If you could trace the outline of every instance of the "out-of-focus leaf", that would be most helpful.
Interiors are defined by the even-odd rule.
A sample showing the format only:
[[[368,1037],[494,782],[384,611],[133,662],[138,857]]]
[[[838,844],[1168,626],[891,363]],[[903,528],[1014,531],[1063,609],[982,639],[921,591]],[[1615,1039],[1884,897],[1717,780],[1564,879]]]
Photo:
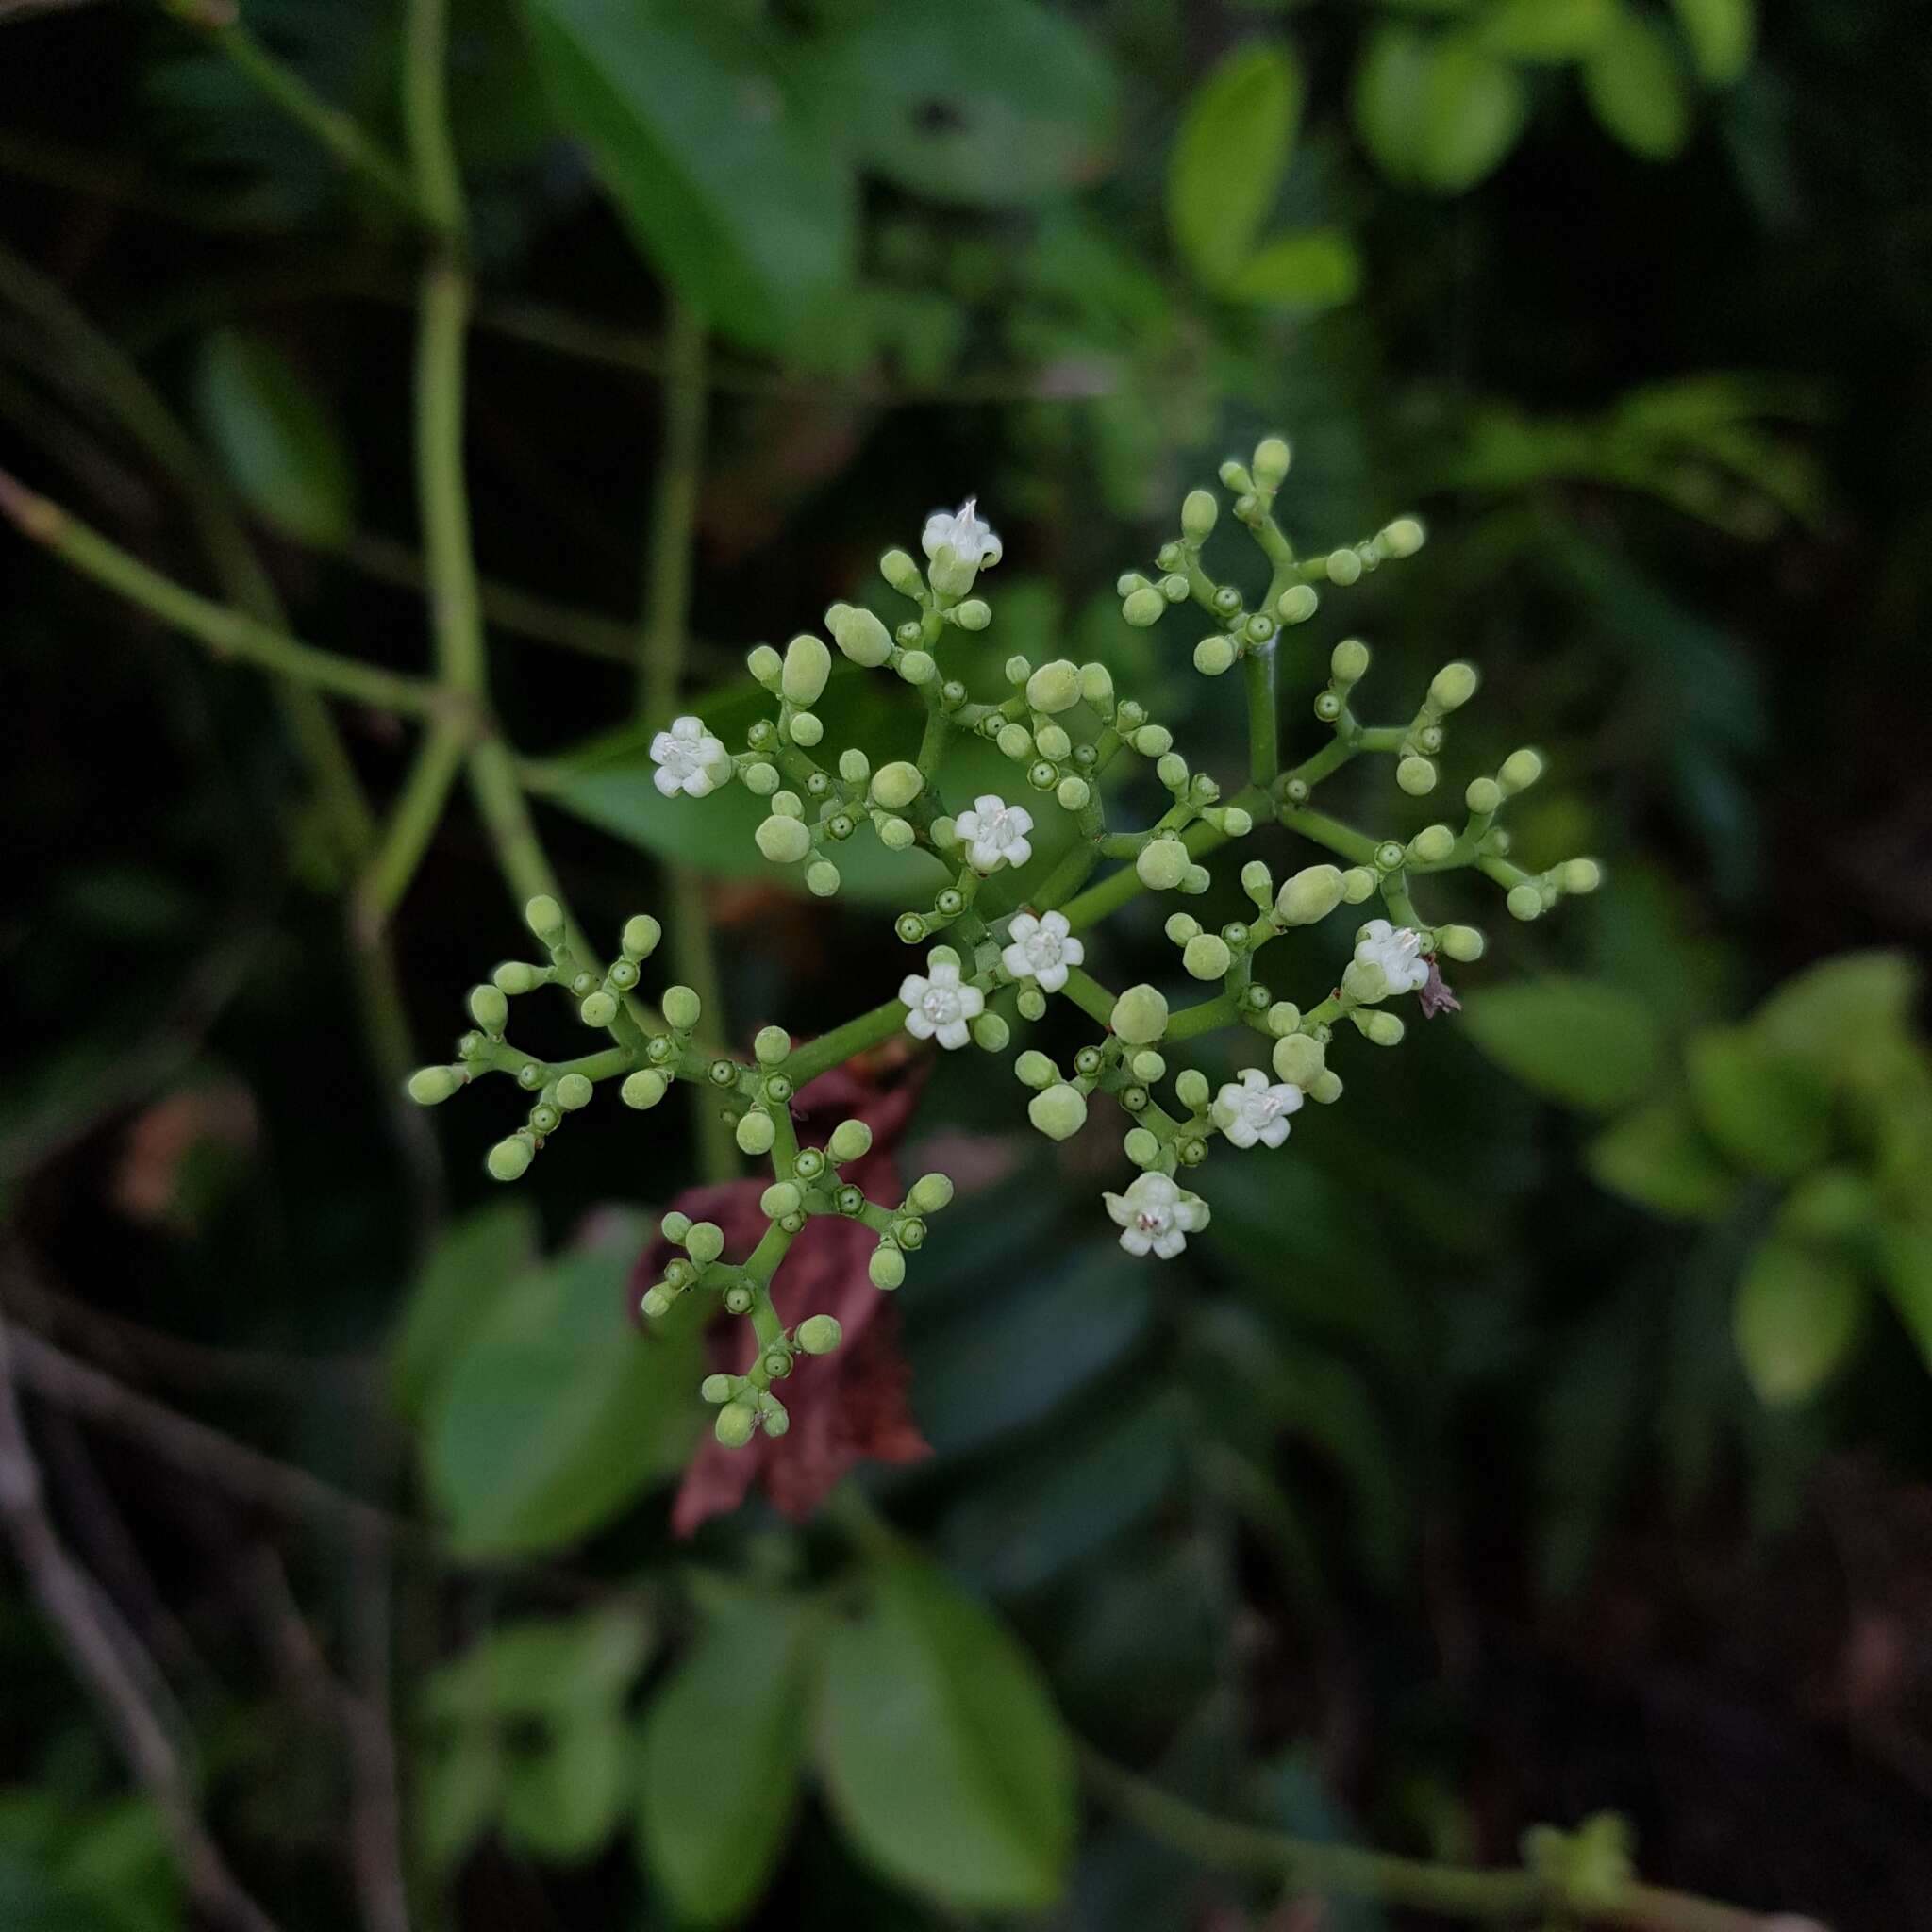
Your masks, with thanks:
[[[1352,302],[1360,285],[1360,261],[1354,244],[1347,236],[1331,229],[1282,235],[1263,244],[1231,277],[1223,291],[1229,299],[1260,308],[1314,311]]]
[[[1757,30],[1757,0],[1673,0],[1678,23],[1690,45],[1699,77],[1713,86],[1727,86],[1739,78],[1752,59]]]
[[[1733,1334],[1746,1372],[1761,1400],[1773,1407],[1800,1403],[1815,1392],[1844,1361],[1859,1331],[1868,1294],[1853,1268],[1822,1250],[1772,1237],[1759,1244],[1746,1264],[1733,1308]]]
[[[1793,1241],[1829,1245],[1857,1242],[1874,1224],[1876,1207],[1876,1192],[1868,1175],[1845,1166],[1821,1168],[1799,1180],[1778,1208],[1776,1232]]]
[[[780,1855],[796,1804],[809,1623],[796,1600],[751,1599],[712,1622],[667,1684],[654,1696],[641,1730],[639,1849],[686,1924],[734,1924],[760,1898]]]
[[[44,1867],[9,1856],[0,1856],[0,1924],[22,1928],[22,1932],[115,1932],[113,1921],[101,1907],[74,1891]]]
[[[1912,1222],[1889,1218],[1878,1229],[1878,1251],[1884,1285],[1889,1298],[1927,1365],[1932,1370],[1932,1225],[1923,1219]]]
[[[1578,978],[1553,976],[1513,986],[1483,990],[1465,996],[1461,1025],[1488,1057],[1536,1092],[1586,1112],[1611,1112],[1653,1091],[1663,1076],[1665,1062],[1661,1027],[1643,1003],[1614,987]]]
[[[1664,32],[1638,14],[1626,10],[1587,60],[1583,70],[1584,91],[1598,120],[1607,132],[1632,152],[1651,160],[1666,160],[1680,153],[1690,131],[1691,99],[1675,45]]]
[[[655,267],[722,331],[756,346],[781,347],[787,317],[849,279],[855,248],[857,191],[853,173],[775,28],[729,7],[693,7],[677,0],[523,0],[540,74],[564,121],[586,146],[626,225]]]
[[[601,1245],[562,1256],[508,1289],[459,1354],[425,1417],[425,1458],[430,1491],[451,1520],[453,1540],[466,1555],[508,1555],[566,1545],[623,1509],[646,1485],[678,1468],[689,1450],[694,1422],[692,1393],[700,1368],[696,1322],[673,1317],[640,1335],[625,1320],[625,1281],[646,1233],[641,1223],[628,1223]]]
[[[220,464],[239,494],[258,514],[306,541],[328,546],[345,540],[353,525],[356,491],[348,442],[332,406],[274,341],[259,336],[225,329],[211,334],[202,349],[193,388],[196,415]]]
[[[533,1202],[519,1196],[496,1202],[452,1224],[443,1233],[419,1273],[388,1349],[389,1384],[392,1402],[404,1416],[417,1419],[466,1339],[485,1320],[509,1284],[531,1268],[537,1259],[537,1217]]]
[[[1715,1026],[1691,1038],[1685,1052],[1690,1089],[1703,1127],[1729,1157],[1751,1168],[1783,1179],[1795,1175],[1823,1158],[1829,1125],[1829,1095],[1813,1066],[1769,1046],[1757,1028]]]
[[[1512,67],[1485,51],[1474,38],[1457,34],[1436,35],[1388,24],[1372,34],[1356,69],[1352,104],[1356,127],[1374,158],[1391,180],[1445,194],[1464,192],[1491,173],[1516,144],[1528,108],[1524,88]]]
[[[543,1860],[559,1864],[579,1864],[599,1853],[617,1828],[625,1801],[629,1774],[629,1733],[620,1713],[610,1707],[578,1709],[548,1723],[541,1745],[508,1752],[501,1768],[500,1814],[507,1836],[515,1847]]]
[[[1109,164],[1118,109],[1116,78],[1102,50],[1072,21],[1034,0],[978,0],[968,8],[948,0],[874,0],[840,20],[820,42],[822,87],[841,107],[842,131],[863,166],[921,195],[939,201],[987,206],[1031,202],[1101,175]]]
[[[1621,9],[1619,0],[1502,0],[1479,20],[1473,34],[1484,49],[1504,58],[1535,62],[1562,63],[1581,58],[1591,54],[1617,23]]]
[[[1071,1745],[1037,1666],[995,1620],[924,1559],[895,1557],[875,1566],[862,1614],[834,1629],[824,1670],[818,1737],[828,1798],[843,1828],[867,1857],[900,1883],[969,1910],[1022,1909],[1051,1905],[1063,1890],[1076,1836],[1074,1765]]]
[[[1673,1094],[1631,1111],[1591,1142],[1585,1161],[1597,1184],[1669,1219],[1708,1220],[1723,1212],[1735,1194],[1740,1181],[1703,1134],[1684,1095]]]
[[[1199,85],[1187,106],[1171,155],[1167,187],[1168,225],[1177,250],[1205,288],[1227,286],[1252,256],[1259,229],[1275,199],[1293,146],[1303,104],[1304,81],[1290,46],[1269,42],[1235,50]]]
[[[521,1621],[497,1626],[472,1648],[438,1670],[425,1690],[426,1707],[441,1718],[512,1718],[544,1715],[586,1707],[615,1707],[635,1681],[650,1652],[652,1634],[648,1621],[636,1609],[618,1607],[569,1618]]]
[[[1902,952],[1870,951],[1842,955],[1812,966],[1785,983],[1758,1008],[1754,1023],[1767,1040],[1815,1063],[1830,1079],[1879,1084],[1908,1035],[1921,975],[1911,958]]]

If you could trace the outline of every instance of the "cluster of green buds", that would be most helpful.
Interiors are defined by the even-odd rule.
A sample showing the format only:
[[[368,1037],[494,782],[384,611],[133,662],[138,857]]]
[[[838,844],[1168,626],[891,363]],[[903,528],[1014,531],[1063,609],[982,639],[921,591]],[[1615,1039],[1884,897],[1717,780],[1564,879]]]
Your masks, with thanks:
[[[1250,769],[1232,791],[1183,756],[1171,731],[1095,662],[1005,660],[1004,694],[974,698],[972,657],[994,615],[979,586],[1002,547],[974,501],[927,520],[923,569],[906,550],[887,551],[879,571],[910,610],[896,625],[855,603],[830,606],[824,630],[751,651],[750,671],[777,701],[732,750],[696,716],[675,719],[652,743],[658,790],[698,800],[734,781],[769,802],[758,847],[822,896],[840,888],[839,848],[867,825],[888,848],[924,850],[943,871],[931,903],[898,914],[897,937],[926,953],[889,1006],[799,1049],[776,1027],[758,1034],[751,1065],[695,1044],[696,997],[668,989],[659,1030],[631,994],[657,926],[633,920],[620,962],[605,974],[566,938],[553,902],[533,903],[531,926],[552,950],[548,967],[508,965],[476,993],[458,1065],[419,1073],[411,1091],[439,1101],[477,1071],[508,1071],[539,1097],[525,1128],[491,1151],[491,1172],[510,1179],[600,1078],[618,1077],[631,1105],[652,1106],[675,1078],[709,1084],[735,1122],[739,1146],[772,1162],[765,1234],[748,1258],[726,1262],[714,1226],[666,1224],[686,1254],[644,1297],[648,1316],[700,1286],[753,1318],[761,1352],[748,1376],[709,1378],[722,1441],[785,1427],[772,1385],[798,1353],[836,1341],[835,1326],[786,1335],[772,1309],[768,1286],[788,1244],[813,1213],[856,1218],[877,1235],[871,1278],[891,1290],[951,1184],[927,1174],[896,1208],[871,1203],[836,1170],[864,1151],[860,1124],[846,1122],[824,1152],[798,1147],[787,1106],[793,1084],[897,1027],[940,1048],[1006,1052],[1015,1024],[1041,1021],[1052,998],[1069,1001],[1101,1030],[1064,1068],[1031,1047],[1014,1060],[1033,1127],[1056,1141],[1081,1131],[1096,1091],[1122,1109],[1130,1183],[1103,1198],[1127,1253],[1170,1258],[1208,1222],[1208,1207],[1184,1183],[1217,1146],[1278,1148],[1306,1100],[1331,1105],[1343,1091],[1329,1054],[1343,1030],[1384,1047],[1406,1034],[1395,1004],[1413,993],[1427,1016],[1456,1007],[1441,966],[1482,956],[1480,929],[1424,919],[1413,897],[1422,879],[1470,870],[1500,888],[1510,915],[1526,920],[1601,882],[1595,862],[1576,858],[1534,874],[1516,864],[1500,814],[1544,769],[1539,753],[1521,749],[1466,786],[1462,824],[1434,824],[1405,839],[1358,830],[1315,807],[1320,784],[1363,754],[1391,758],[1396,790],[1411,800],[1435,791],[1452,718],[1476,692],[1475,669],[1458,661],[1438,670],[1407,724],[1364,724],[1354,708],[1371,656],[1357,638],[1334,644],[1312,709],[1326,741],[1300,764],[1283,767],[1276,679],[1287,639],[1318,614],[1324,587],[1342,590],[1424,546],[1422,524],[1404,516],[1365,540],[1300,558],[1274,512],[1291,460],[1288,442],[1272,437],[1219,473],[1233,516],[1267,571],[1254,590],[1211,573],[1207,551],[1222,520],[1222,501],[1205,488],[1187,494],[1177,535],[1118,584],[1126,621],[1146,627],[1185,608],[1209,625],[1191,655],[1208,677],[1241,666]],[[1200,998],[1176,1008],[1151,983],[1115,993],[1088,973],[1083,931],[1141,892],[1196,898],[1210,890],[1209,856],[1267,824],[1282,826],[1327,855],[1281,878],[1258,857],[1239,871],[1251,913],[1212,928],[1177,908],[1164,928]],[[878,744],[825,753],[820,703],[837,650],[857,665],[897,677],[919,693],[925,722],[912,758],[883,758]],[[565,984],[612,1045],[582,1060],[549,1068],[508,1047],[501,1032],[508,996],[541,983]],[[1073,827],[1071,848],[1035,858],[1033,812],[991,791],[952,801],[941,775],[949,746],[981,739],[1014,765],[1025,790],[1054,798]],[[1261,974],[1264,950],[1291,930],[1319,924],[1356,908],[1338,973],[1305,1003],[1279,997]],[[1140,763],[1169,800],[1155,823],[1131,830],[1109,822],[1105,778]],[[1229,1034],[1232,1079],[1181,1062],[1189,1041]]]

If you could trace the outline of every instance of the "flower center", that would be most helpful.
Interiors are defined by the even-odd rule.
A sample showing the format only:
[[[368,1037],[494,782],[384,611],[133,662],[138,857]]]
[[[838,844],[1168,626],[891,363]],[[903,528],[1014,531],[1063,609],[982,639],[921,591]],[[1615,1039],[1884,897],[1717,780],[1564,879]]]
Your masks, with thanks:
[[[958,1016],[959,1002],[958,994],[944,988],[931,988],[923,996],[919,1005],[926,1017],[937,1024],[948,1024]]]

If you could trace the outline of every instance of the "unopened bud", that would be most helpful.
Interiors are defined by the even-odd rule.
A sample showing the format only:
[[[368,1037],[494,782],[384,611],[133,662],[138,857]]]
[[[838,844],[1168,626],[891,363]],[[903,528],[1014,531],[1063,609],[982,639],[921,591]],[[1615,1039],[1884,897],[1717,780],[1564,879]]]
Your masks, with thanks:
[[[1167,602],[1158,590],[1149,585],[1143,585],[1129,592],[1123,601],[1122,615],[1129,625],[1138,627],[1149,627],[1158,622],[1167,608]]]
[[[1307,622],[1315,614],[1319,607],[1319,597],[1313,587],[1307,584],[1292,585],[1281,593],[1276,603],[1276,611],[1284,624],[1292,625]]]
[[[768,644],[760,643],[747,652],[746,664],[752,677],[766,689],[775,691],[779,688],[783,671],[783,661],[777,651]]]
[[[1277,1039],[1273,1050],[1272,1062],[1277,1079],[1307,1091],[1323,1073],[1325,1062],[1324,1049],[1307,1034],[1295,1032]]]
[[[1251,473],[1254,486],[1264,491],[1273,491],[1278,489],[1288,473],[1291,458],[1291,447],[1283,438],[1270,437],[1258,443],[1253,455]]]
[[[1297,925],[1312,924],[1325,917],[1341,902],[1344,892],[1343,874],[1332,864],[1323,863],[1301,870],[1283,884],[1275,900],[1275,916],[1283,924]]]
[[[702,1002],[694,991],[682,985],[674,985],[665,990],[661,1002],[662,1012],[669,1023],[675,1030],[690,1031],[696,1027],[702,1016]]]
[[[1077,1133],[1086,1123],[1087,1102],[1074,1087],[1062,1083],[1049,1086],[1035,1094],[1028,1105],[1028,1118],[1037,1130],[1054,1141],[1064,1141]]]
[[[1043,1088],[1058,1078],[1054,1064],[1046,1055],[1035,1049],[1028,1049],[1021,1054],[1014,1062],[1015,1076],[1024,1085],[1036,1089]]]
[[[837,1350],[842,1339],[841,1324],[833,1317],[822,1313],[807,1318],[796,1330],[797,1344],[806,1354],[823,1356]]]
[[[1577,858],[1565,862],[1560,871],[1560,881],[1563,891],[1572,894],[1586,894],[1596,891],[1602,883],[1602,870],[1595,860],[1588,858]]]
[[[1424,863],[1435,864],[1445,860],[1454,850],[1456,841],[1454,834],[1446,824],[1437,824],[1424,827],[1409,843],[1409,853],[1412,858]]]
[[[1184,952],[1183,964],[1190,976],[1205,981],[1219,979],[1226,974],[1233,960],[1228,945],[1219,935],[1203,932],[1189,941]]]
[[[719,1411],[714,1424],[714,1432],[717,1441],[728,1448],[743,1448],[751,1440],[757,1424],[755,1413],[747,1405],[734,1401],[726,1403]]]
[[[1362,572],[1361,558],[1353,549],[1342,547],[1332,551],[1325,560],[1326,575],[1330,582],[1345,588],[1354,585],[1359,578]]]
[[[519,1134],[503,1140],[491,1148],[486,1159],[486,1165],[491,1176],[501,1182],[512,1182],[526,1172],[534,1156],[534,1144],[526,1135]]]
[[[1192,659],[1195,669],[1207,676],[1217,676],[1226,672],[1236,659],[1235,646],[1225,635],[1217,633],[1201,640],[1194,648]]]
[[[1153,840],[1138,853],[1135,863],[1137,874],[1143,885],[1154,891],[1169,891],[1178,886],[1189,869],[1191,858],[1186,847],[1179,840],[1165,837]]]
[[[587,995],[579,1004],[578,1016],[582,1024],[592,1028],[607,1028],[616,1018],[619,1008],[617,997],[600,988]]]
[[[1543,758],[1534,749],[1523,748],[1512,753],[1504,762],[1498,774],[1498,781],[1505,796],[1512,795],[1533,786],[1542,774],[1544,768]]]
[[[1332,677],[1337,684],[1351,686],[1359,681],[1369,668],[1371,658],[1369,647],[1359,639],[1347,639],[1337,644],[1331,654],[1330,664]]]
[[[1216,497],[1208,491],[1197,489],[1187,493],[1181,508],[1181,524],[1185,538],[1197,544],[1205,541],[1212,531],[1218,520],[1219,507]]]
[[[1435,939],[1438,951],[1456,961],[1462,962],[1473,961],[1482,957],[1486,946],[1485,937],[1478,928],[1462,924],[1447,924],[1436,929]]]
[[[458,1073],[446,1066],[428,1066],[416,1071],[408,1078],[407,1091],[410,1099],[420,1106],[435,1106],[446,1101],[456,1092],[462,1082]]]
[[[1412,754],[1402,758],[1396,766],[1397,786],[1411,796],[1424,796],[1434,790],[1438,779],[1437,766],[1430,758]]]
[[[1512,888],[1506,897],[1507,908],[1512,917],[1524,922],[1532,921],[1540,917],[1544,908],[1541,894],[1536,886],[1524,883]]]
[[[548,894],[540,894],[529,900],[525,907],[525,918],[529,929],[540,939],[552,942],[561,937],[564,929],[564,917],[558,902]]]
[[[794,863],[803,858],[812,846],[808,829],[799,818],[774,814],[760,823],[753,835],[760,852],[770,861],[776,864]]]
[[[916,562],[907,551],[894,548],[883,554],[879,562],[880,573],[890,586],[904,595],[917,599],[924,588],[922,575]]]
[[[1164,996],[1151,985],[1143,983],[1128,989],[1119,996],[1112,1009],[1109,1024],[1115,1035],[1129,1044],[1153,1044],[1164,1035],[1168,1018],[1168,1007]]]
[[[992,613],[990,607],[983,599],[972,598],[961,602],[950,612],[954,623],[969,632],[984,631],[990,625]]]
[[[1454,711],[1468,702],[1476,691],[1479,679],[1475,667],[1458,659],[1441,668],[1432,680],[1428,690],[1429,703],[1441,711]]]
[[[939,1212],[951,1203],[955,1191],[953,1181],[945,1174],[934,1172],[918,1177],[908,1193],[907,1204],[916,1214],[928,1215]]]
[[[1373,1043],[1383,1046],[1391,1046],[1400,1042],[1406,1030],[1402,1020],[1392,1013],[1377,1010],[1352,1015],[1359,1032]]]
[[[842,1164],[859,1159],[870,1150],[873,1141],[873,1130],[861,1120],[847,1120],[837,1124],[828,1141],[828,1151],[834,1163]]]
[[[738,1122],[735,1131],[736,1143],[745,1154],[757,1157],[769,1152],[775,1139],[775,1129],[770,1116],[761,1110],[755,1109],[745,1113]]]
[[[1403,558],[1414,556],[1423,546],[1426,534],[1420,521],[1412,517],[1403,517],[1392,522],[1380,532],[1375,540],[1376,548],[1387,558]]]
[[[894,1291],[904,1282],[906,1267],[903,1254],[895,1247],[881,1245],[874,1251],[868,1265],[868,1275],[874,1286],[882,1291]]]

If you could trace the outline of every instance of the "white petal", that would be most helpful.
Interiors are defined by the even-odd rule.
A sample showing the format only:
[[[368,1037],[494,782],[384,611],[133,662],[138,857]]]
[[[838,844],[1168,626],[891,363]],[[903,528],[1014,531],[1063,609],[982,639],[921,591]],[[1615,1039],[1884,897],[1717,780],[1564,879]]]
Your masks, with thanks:
[[[1069,937],[1069,922],[1065,914],[1057,910],[1050,910],[1039,922],[1041,928],[1057,940],[1065,942]]]
[[[966,1045],[970,1037],[969,1029],[964,1020],[955,1019],[939,1027],[937,1031],[937,1039],[941,1047],[950,1050],[956,1050]]]
[[[897,994],[901,1002],[910,1008],[915,1007],[929,989],[929,983],[924,976],[909,974],[903,981]]]
[[[1257,1137],[1255,1127],[1243,1117],[1236,1117],[1223,1129],[1224,1136],[1231,1145],[1244,1149],[1255,1145]]]
[[[1154,1253],[1159,1258],[1165,1259],[1174,1257],[1185,1249],[1186,1243],[1184,1235],[1177,1229],[1170,1229],[1158,1237],[1152,1243]]]
[[[1103,1200],[1110,1218],[1119,1225],[1124,1226],[1133,1219],[1133,1210],[1126,1199],[1121,1193],[1104,1192]]]
[[[1286,1117],[1278,1115],[1261,1130],[1259,1137],[1263,1143],[1271,1148],[1279,1147],[1288,1137],[1291,1130],[1291,1124]]]
[[[1031,970],[1030,962],[1024,948],[1017,944],[1010,944],[1002,951],[1001,963],[1004,971],[1012,978],[1019,979],[1029,976]]]
[[[1051,931],[1051,922],[1058,915],[1048,914],[1044,923],[1029,913],[1022,912],[1014,917],[1009,925],[1009,939],[1017,942],[1031,939],[1044,928]]]
[[[1084,963],[1084,944],[1079,939],[1073,937],[1066,937],[1061,940],[1060,950],[1061,958],[1067,965],[1078,965]]]
[[[704,735],[702,721],[693,715],[686,715],[674,720],[671,729],[672,734],[679,740],[690,741],[700,740]]]
[[[1004,801],[996,794],[981,794],[974,799],[974,807],[977,812],[991,816],[998,813],[1005,809]]]
[[[1007,821],[1016,833],[1024,834],[1033,829],[1034,821],[1029,811],[1022,806],[1013,806],[1007,810]]]
[[[1045,992],[1057,992],[1065,985],[1068,977],[1068,968],[1065,964],[1056,963],[1038,970],[1034,976],[1039,987]]]
[[[1031,845],[1024,838],[1015,838],[1010,840],[1004,855],[1013,866],[1018,867],[1027,863],[1031,856]]]
[[[1147,1235],[1136,1227],[1128,1227],[1120,1235],[1120,1246],[1129,1254],[1138,1257],[1145,1256],[1153,1244]]]
[[[659,765],[653,774],[653,782],[660,793],[668,797],[677,795],[683,789],[683,781],[665,766]]]
[[[661,763],[669,757],[675,746],[675,741],[668,731],[659,731],[653,738],[650,748],[650,757],[656,762]]]
[[[904,1023],[905,1030],[914,1038],[924,1040],[933,1037],[935,1030],[934,1023],[922,1009],[915,1006],[908,1010]]]
[[[708,773],[699,770],[684,780],[684,789],[687,794],[694,798],[701,798],[708,795],[716,789],[715,782]]]
[[[985,1003],[983,991],[974,987],[962,987],[959,992],[960,1011],[965,1020],[976,1017],[982,1013]]]

